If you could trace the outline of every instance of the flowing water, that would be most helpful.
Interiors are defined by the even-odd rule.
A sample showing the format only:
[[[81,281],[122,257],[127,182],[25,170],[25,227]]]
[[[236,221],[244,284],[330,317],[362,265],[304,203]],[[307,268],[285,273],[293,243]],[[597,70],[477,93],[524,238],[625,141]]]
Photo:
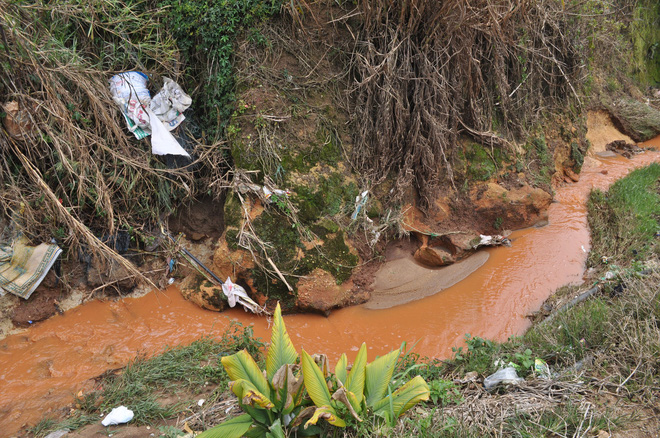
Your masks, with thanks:
[[[511,236],[513,246],[487,249],[490,253],[488,261],[472,275],[452,287],[432,296],[400,306],[381,310],[369,310],[359,306],[339,310],[326,317],[306,314],[284,316],[295,347],[328,354],[332,361],[345,351],[352,360],[363,340],[368,343],[371,358],[400,346],[402,341],[417,342],[415,352],[432,357],[445,358],[451,354],[451,347],[461,344],[466,333],[496,340],[523,333],[529,325],[526,315],[537,309],[552,292],[562,285],[581,282],[589,244],[585,202],[591,188],[604,188],[636,167],[660,160],[660,153],[648,152],[629,160],[619,157],[601,159],[584,168],[579,182],[556,189],[556,202],[549,207],[549,226],[516,231]],[[109,369],[121,367],[139,353],[155,353],[167,345],[186,344],[204,335],[220,335],[233,319],[252,325],[257,336],[268,338],[268,320],[236,310],[220,313],[205,311],[182,299],[175,287],[163,292],[154,292],[140,298],[111,302],[93,301],[43,322],[18,335],[9,336],[0,342],[0,436],[8,436],[27,424],[33,424],[50,412],[71,403],[73,395],[85,387],[87,381]],[[660,137],[651,143],[660,148]]]

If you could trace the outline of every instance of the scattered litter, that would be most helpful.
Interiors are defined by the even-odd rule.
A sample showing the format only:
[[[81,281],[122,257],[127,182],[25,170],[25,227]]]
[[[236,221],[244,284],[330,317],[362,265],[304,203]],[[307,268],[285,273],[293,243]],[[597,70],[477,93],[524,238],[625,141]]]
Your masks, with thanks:
[[[607,271],[604,275],[604,280],[609,280],[614,279],[617,275],[615,272],[611,271]]]
[[[537,375],[542,378],[549,378],[551,377],[551,373],[550,369],[548,365],[543,359],[537,358],[536,357],[534,364],[534,370]]]
[[[120,406],[116,408],[113,408],[111,412],[102,420],[102,425],[105,426],[116,425],[126,423],[132,420],[134,416],[133,411],[129,409],[124,406]]]
[[[200,407],[204,404],[205,400],[206,399],[200,399],[199,401],[198,399],[197,405]]]
[[[152,134],[152,153],[159,155],[177,155],[190,156],[180,145],[170,132],[180,125],[185,118],[182,112],[186,110],[192,102],[191,98],[185,93],[177,83],[164,76],[164,86],[152,99],[147,88],[148,76],[141,72],[133,71],[117,74],[110,79],[110,90],[114,100],[120,108],[130,131],[140,140]]]
[[[35,247],[27,245],[27,239],[21,237],[13,243],[13,247],[0,246],[0,296],[9,292],[22,298],[28,299],[44,278],[62,251],[57,245],[43,243]]]
[[[175,281],[176,280],[172,277],[168,279],[168,285],[172,285]]]
[[[503,369],[502,369],[484,379],[484,385],[485,389],[489,391],[501,384],[506,385],[517,385],[524,381],[524,379],[519,377],[514,367],[508,367]]]
[[[284,197],[290,197],[291,193],[289,190],[284,190],[280,189],[267,185],[263,185],[263,186],[245,181],[241,181],[237,184],[236,188],[238,192],[244,194],[244,193],[251,192],[256,194],[265,201],[270,203],[273,195]]]
[[[21,108],[18,102],[14,101],[9,101],[2,105],[5,115],[3,119],[3,124],[7,133],[13,138],[17,140],[23,140],[34,134],[35,130],[31,120],[30,113],[25,108]]]
[[[480,235],[480,242],[473,246],[474,249],[484,246],[511,246],[511,240],[501,235]]]
[[[45,438],[60,438],[68,434],[71,431],[68,429],[60,429],[56,431],[54,431],[45,436]]]
[[[254,313],[257,313],[259,307],[257,303],[250,299],[243,287],[232,282],[229,276],[226,281],[222,285],[222,289],[225,295],[227,296],[230,307],[234,308],[237,302],[242,305],[246,311],[249,310]]]
[[[364,191],[356,197],[355,204],[355,209],[351,217],[351,220],[356,220],[360,212],[364,207],[366,204],[368,200],[368,190]]]

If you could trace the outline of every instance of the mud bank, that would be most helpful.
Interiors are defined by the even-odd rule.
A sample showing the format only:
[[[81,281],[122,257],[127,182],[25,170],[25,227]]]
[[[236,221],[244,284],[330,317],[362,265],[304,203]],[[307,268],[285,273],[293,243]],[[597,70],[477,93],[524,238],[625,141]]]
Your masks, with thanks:
[[[489,259],[468,278],[435,295],[390,309],[372,310],[359,306],[336,311],[327,318],[316,315],[292,315],[284,317],[296,347],[327,353],[333,361],[342,352],[354,355],[363,340],[369,344],[371,357],[399,346],[402,341],[417,342],[416,351],[421,354],[440,358],[449,356],[451,347],[461,343],[465,333],[500,340],[523,332],[529,325],[526,315],[537,308],[560,285],[581,282],[589,243],[584,202],[591,188],[604,188],[633,169],[660,160],[660,153],[648,152],[629,160],[619,157],[589,160],[578,183],[557,188],[556,199],[549,210],[550,224],[544,227],[517,231],[512,234],[513,246],[488,249]],[[87,380],[107,370],[124,365],[137,354],[158,352],[164,346],[189,342],[203,335],[220,335],[231,319],[253,325],[257,336],[267,337],[268,321],[236,310],[220,314],[203,310],[183,299],[175,288],[171,288],[164,293],[154,292],[143,297],[114,302],[91,302],[52,318],[17,335],[9,336],[0,343],[0,423],[9,435],[71,402],[74,394],[83,389]]]

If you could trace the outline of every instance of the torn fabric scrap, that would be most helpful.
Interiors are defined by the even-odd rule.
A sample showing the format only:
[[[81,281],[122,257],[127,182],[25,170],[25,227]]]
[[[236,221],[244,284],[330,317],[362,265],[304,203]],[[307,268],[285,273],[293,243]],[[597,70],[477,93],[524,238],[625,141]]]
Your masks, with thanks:
[[[161,90],[152,98],[147,88],[148,76],[141,72],[131,71],[115,75],[109,80],[111,93],[115,102],[120,108],[130,131],[139,139],[152,135],[152,153],[159,155],[177,155],[190,156],[179,144],[170,133],[182,123],[185,118],[183,113],[191,104],[192,100],[177,83],[167,77],[163,78],[164,84]]]
[[[22,238],[14,243],[13,247],[0,246],[0,295],[9,292],[22,298],[28,299],[44,278],[62,251],[57,245],[44,243],[35,247],[27,245],[26,239]]]

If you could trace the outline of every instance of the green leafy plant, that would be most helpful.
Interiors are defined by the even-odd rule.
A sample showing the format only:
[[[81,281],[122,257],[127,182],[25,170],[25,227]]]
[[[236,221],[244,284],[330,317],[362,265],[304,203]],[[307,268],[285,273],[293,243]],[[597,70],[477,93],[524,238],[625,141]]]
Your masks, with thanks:
[[[231,380],[230,389],[238,397],[239,405],[246,413],[225,422],[199,435],[199,438],[237,438],[242,436],[267,437],[279,438],[285,436],[284,428],[299,415],[303,400],[303,380],[297,364],[298,356],[287,332],[281,314],[279,303],[275,312],[270,346],[266,358],[266,371],[262,372],[251,354],[245,349],[233,355],[224,357],[220,360]],[[315,428],[298,434],[302,436],[318,433]]]
[[[390,426],[394,426],[398,417],[419,402],[428,400],[430,394],[428,384],[418,375],[394,391],[393,388],[398,382],[392,379],[401,350],[397,349],[367,364],[367,346],[363,343],[350,371],[348,371],[346,354],[342,354],[335,368],[334,382],[336,386],[335,392],[331,395],[326,379],[328,378],[327,370],[321,370],[312,357],[302,350],[302,367],[305,387],[316,407],[307,408],[300,416],[300,420],[311,412],[312,416],[305,426],[315,423],[321,418],[336,426],[343,427],[345,422],[339,415],[344,406],[357,421],[362,421],[361,415],[370,412],[385,419]]]
[[[452,381],[441,379],[437,379],[429,382],[430,395],[430,399],[436,406],[439,402],[443,406],[460,403],[463,399],[461,395]]]
[[[346,418],[354,417],[358,421],[362,421],[360,415],[371,413],[384,418],[391,427],[396,423],[397,418],[417,403],[429,399],[429,387],[421,376],[417,376],[394,391],[400,379],[393,378],[401,350],[395,350],[367,365],[367,346],[363,344],[349,373],[346,354],[342,354],[336,366],[334,376],[330,373],[326,355],[310,355],[304,350],[299,358],[286,330],[279,303],[275,311],[271,342],[266,358],[266,370],[262,371],[246,349],[220,360],[231,380],[230,388],[239,400],[239,404],[245,413],[200,434],[198,438],[238,438],[242,436],[284,438],[287,430],[295,430],[297,437],[317,435],[324,430],[317,423],[322,419],[332,426],[346,427]],[[309,397],[305,397],[305,389]]]

